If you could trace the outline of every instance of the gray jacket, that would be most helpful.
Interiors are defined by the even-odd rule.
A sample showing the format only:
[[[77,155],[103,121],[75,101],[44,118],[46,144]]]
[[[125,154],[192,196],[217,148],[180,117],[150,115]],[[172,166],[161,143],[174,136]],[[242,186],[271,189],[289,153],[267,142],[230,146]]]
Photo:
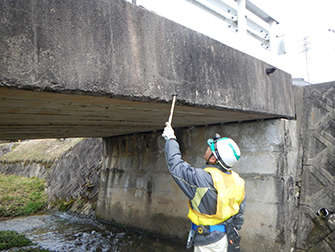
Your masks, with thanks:
[[[198,208],[201,213],[212,215],[216,213],[217,197],[216,189],[215,189],[211,175],[203,169],[207,167],[207,166],[200,168],[194,168],[189,164],[183,160],[180,151],[178,141],[172,139],[165,142],[165,152],[168,168],[171,175],[175,181],[187,197],[191,200],[194,198],[197,188],[208,188],[199,205]],[[206,245],[219,240],[226,234],[218,231],[215,231],[207,235],[195,235],[194,244],[196,246]],[[240,212],[223,223],[226,224],[231,223],[239,230],[244,222],[243,217],[245,206],[245,199],[240,206]],[[220,166],[216,165],[210,165],[210,167],[215,167],[224,172],[228,172]]]

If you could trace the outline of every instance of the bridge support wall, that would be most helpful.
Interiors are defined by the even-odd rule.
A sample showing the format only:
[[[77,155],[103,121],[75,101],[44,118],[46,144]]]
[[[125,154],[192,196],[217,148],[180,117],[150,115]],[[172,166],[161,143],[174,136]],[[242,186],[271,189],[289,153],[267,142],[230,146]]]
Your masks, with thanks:
[[[206,140],[217,132],[224,136],[229,136],[236,140],[242,150],[242,157],[235,169],[246,181],[247,205],[244,224],[242,232],[242,251],[289,251],[291,247],[296,200],[294,192],[295,186],[295,169],[298,154],[296,128],[296,121],[278,119],[272,120],[237,123],[222,125],[177,129],[176,134],[184,159],[195,167],[201,167],[204,163],[203,157],[206,147]],[[138,228],[143,229],[185,241],[190,224],[186,216],[188,211],[186,198],[170,176],[166,167],[164,152],[164,140],[160,137],[161,131],[156,133],[140,134],[114,138],[105,138],[103,142],[103,163],[97,213],[98,218],[113,221]]]

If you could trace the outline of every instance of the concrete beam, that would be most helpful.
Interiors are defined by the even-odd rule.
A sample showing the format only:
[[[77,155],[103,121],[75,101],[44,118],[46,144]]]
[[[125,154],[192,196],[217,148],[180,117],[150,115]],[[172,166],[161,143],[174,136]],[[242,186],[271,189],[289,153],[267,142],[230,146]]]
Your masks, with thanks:
[[[38,2],[34,0],[20,1],[9,0],[0,2],[0,98],[1,139],[12,137],[23,138],[86,136],[98,137],[133,133],[161,129],[167,118],[172,93],[179,93],[174,122],[174,128],[232,121],[282,117],[291,118],[295,116],[290,75],[278,69],[268,76],[265,71],[272,66],[139,7],[121,0],[109,1],[96,0],[44,2]],[[113,113],[106,113],[106,107],[113,107]],[[77,104],[77,108],[63,104]],[[41,101],[38,108],[35,101]],[[119,109],[120,105],[129,109]]]

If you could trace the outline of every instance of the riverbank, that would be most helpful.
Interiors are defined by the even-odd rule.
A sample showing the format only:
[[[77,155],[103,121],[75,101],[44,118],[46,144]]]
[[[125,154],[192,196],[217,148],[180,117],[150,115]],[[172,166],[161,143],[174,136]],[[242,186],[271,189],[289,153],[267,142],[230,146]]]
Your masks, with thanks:
[[[3,226],[6,221],[12,221],[20,216],[24,216],[28,217],[37,213],[43,213],[60,210],[81,213],[92,213],[96,200],[96,196],[98,187],[96,186],[99,179],[100,172],[92,174],[92,167],[95,163],[100,168],[100,158],[94,158],[87,152],[92,152],[93,147],[98,145],[98,150],[94,152],[95,156],[100,156],[101,151],[99,147],[100,140],[77,138],[71,139],[44,139],[17,141],[12,142],[4,141],[0,142],[0,226]],[[74,181],[64,180],[63,176],[62,169],[68,172],[70,168],[75,173],[71,176],[66,176]],[[20,251],[43,251],[38,248],[29,246],[26,250],[20,249]],[[17,240],[14,235],[10,238],[19,247],[22,242],[21,239]],[[84,177],[85,179],[80,187],[84,190],[78,190],[78,181]],[[4,230],[0,235],[7,244],[6,234]],[[73,185],[74,190],[67,190]],[[88,161],[84,161],[87,156]],[[79,160],[84,162],[77,162]]]
[[[102,252],[127,252],[131,251],[142,252],[184,252],[188,251],[185,244],[181,244],[170,240],[142,233],[138,231],[123,227],[113,225],[108,223],[66,212],[51,212],[53,213],[38,214],[27,216],[21,216],[0,222],[0,231],[10,229],[24,235],[36,245],[35,249],[44,249],[42,250],[25,250],[30,252],[33,251],[82,252],[82,251],[91,252],[101,251]]]
[[[19,234],[19,233],[15,231],[10,230],[8,231],[0,231],[0,251],[10,251],[31,252],[53,252],[48,250],[46,250],[38,247],[37,248],[35,243],[34,243],[23,234]]]
[[[130,229],[125,227],[116,226],[109,223],[104,223],[94,219],[67,212],[47,212],[47,196],[44,192],[45,180],[34,177],[30,178],[20,177],[22,176],[0,174],[0,185],[1,205],[2,211],[0,211],[0,251],[44,252],[61,251],[103,251],[107,252],[112,251],[138,251],[148,252],[165,251],[169,252],[176,251],[186,251],[185,245]]]
[[[14,217],[21,216],[27,216],[38,213],[41,213],[45,211],[47,206],[47,196],[44,191],[45,184],[45,180],[34,177],[30,178],[14,175],[8,175],[0,174],[0,226],[7,221],[11,221]],[[0,230],[0,251],[22,251],[33,252],[37,251],[48,252],[49,250],[42,249],[24,235],[12,230],[12,228],[8,226],[8,230]]]
[[[48,207],[47,196],[44,191],[45,180],[34,177],[30,178],[14,175],[8,175],[0,174],[0,251],[41,252],[66,251],[106,251],[104,252],[125,251],[153,252],[164,251],[168,252],[177,251],[186,251],[185,245],[127,228],[107,223],[100,222],[94,219],[67,212],[48,212]]]

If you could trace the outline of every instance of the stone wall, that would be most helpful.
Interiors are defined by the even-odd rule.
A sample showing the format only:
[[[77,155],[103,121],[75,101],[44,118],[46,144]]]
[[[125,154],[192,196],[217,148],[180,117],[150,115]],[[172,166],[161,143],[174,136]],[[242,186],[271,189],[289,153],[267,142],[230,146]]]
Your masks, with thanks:
[[[292,224],[296,215],[295,210],[296,201],[294,192],[295,188],[295,171],[297,156],[296,122],[277,119],[267,121],[236,123],[221,125],[180,129],[176,129],[176,134],[184,159],[195,167],[201,167],[204,163],[203,157],[206,149],[206,140],[217,132],[224,136],[232,137],[240,146],[242,153],[242,157],[235,169],[246,181],[247,203],[245,218],[245,223],[241,232],[243,237],[242,244],[243,251],[290,251],[293,232]],[[156,133],[138,134],[115,138],[106,138],[103,142],[103,163],[97,213],[97,217],[107,220],[114,221],[140,229],[144,229],[170,237],[178,237],[180,241],[185,241],[190,224],[186,217],[188,209],[186,198],[168,173],[164,153],[164,140],[160,137],[161,131]]]
[[[335,82],[330,82],[321,84],[307,86],[303,88],[296,87],[296,93],[300,95],[301,99],[297,99],[297,108],[300,108],[297,112],[300,128],[301,148],[300,146],[301,160],[300,165],[297,167],[298,179],[301,189],[299,197],[299,215],[297,219],[296,231],[297,235],[296,247],[299,252],[306,251],[311,252],[315,251],[322,252],[326,252],[335,251],[335,164],[335,99]]]
[[[6,174],[8,175],[13,174],[26,177],[32,177],[34,176],[40,178],[45,178],[47,169],[46,169],[45,165],[39,164],[40,163],[22,161],[20,162],[5,162],[1,160],[0,161],[0,173]],[[2,142],[4,143],[0,143],[0,158],[13,150],[19,143],[11,142]]]
[[[45,190],[49,197],[49,207],[59,209],[68,210],[87,215],[94,215],[99,187],[101,164],[101,154],[102,150],[101,139],[88,138],[83,140],[76,145],[69,151],[65,152],[51,168],[46,178],[46,188]]]
[[[43,164],[36,163],[32,162],[33,163],[27,163],[23,161],[24,162],[20,162],[13,164],[1,164],[0,167],[0,172],[8,175],[13,174],[20,176],[26,177],[30,178],[31,177],[45,178],[48,170]]]
[[[46,178],[50,167],[51,167],[57,163],[63,153],[68,151],[83,139],[81,138],[72,138],[70,139],[49,139],[21,140],[14,142],[6,142],[0,143],[0,173],[9,174],[15,174],[21,176],[30,177],[35,176],[39,178]]]

